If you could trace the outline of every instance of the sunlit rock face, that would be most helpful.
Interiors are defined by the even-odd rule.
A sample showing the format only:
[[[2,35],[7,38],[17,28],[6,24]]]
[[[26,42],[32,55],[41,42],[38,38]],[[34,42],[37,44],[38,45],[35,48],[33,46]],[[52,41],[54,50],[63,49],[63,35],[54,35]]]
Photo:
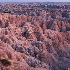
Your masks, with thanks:
[[[55,13],[54,12],[54,10],[52,10],[52,9],[46,12],[47,11],[43,10],[43,6],[44,8],[47,6],[40,5],[40,6],[42,10],[42,12],[39,10],[35,11],[37,12],[33,12],[29,11],[31,12],[28,11],[27,8],[26,6],[26,8],[27,14],[22,14],[18,15],[14,13],[14,14],[3,12],[5,13],[0,13],[0,70],[68,70],[69,67],[70,69],[70,24],[67,18],[67,22],[66,20],[62,20],[63,17],[68,18],[70,17],[65,17],[69,15],[64,16],[65,12],[64,14],[61,10],[62,14],[60,12],[57,14],[55,14],[57,17],[58,18],[51,16]],[[4,65],[1,61],[3,59],[5,59],[11,62],[11,65],[5,66]],[[29,6],[33,6],[35,9],[35,4],[32,4]],[[21,4],[20,7],[21,8],[22,8]],[[55,11],[57,13],[56,8]],[[53,12],[52,14],[51,11],[53,11]],[[28,15],[28,12],[30,13]],[[10,5],[9,7],[11,8]],[[28,6],[30,5],[26,5]],[[60,7],[59,5],[58,7]],[[31,8],[33,7],[29,7]],[[15,8],[14,10],[16,10]],[[32,10],[33,11],[33,8]]]

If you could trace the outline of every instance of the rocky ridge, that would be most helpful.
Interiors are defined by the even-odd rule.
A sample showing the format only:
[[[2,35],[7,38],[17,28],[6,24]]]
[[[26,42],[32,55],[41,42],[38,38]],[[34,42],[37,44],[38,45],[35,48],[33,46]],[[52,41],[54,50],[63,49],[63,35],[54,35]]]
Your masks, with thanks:
[[[0,64],[0,70],[7,70],[5,69],[12,70],[50,70],[48,69],[55,70],[67,70],[70,66],[70,24],[65,21],[51,21],[51,20],[46,22],[44,21],[40,23],[40,20],[38,21],[32,22],[28,22],[33,19],[31,19],[32,17],[30,16],[28,17],[24,15],[14,15],[13,13],[13,15],[6,13],[0,13],[0,59],[6,59],[10,61],[11,62],[11,66],[6,67],[1,64],[1,61]],[[39,16],[38,19],[40,19],[40,18]],[[28,19],[29,21],[27,21]]]

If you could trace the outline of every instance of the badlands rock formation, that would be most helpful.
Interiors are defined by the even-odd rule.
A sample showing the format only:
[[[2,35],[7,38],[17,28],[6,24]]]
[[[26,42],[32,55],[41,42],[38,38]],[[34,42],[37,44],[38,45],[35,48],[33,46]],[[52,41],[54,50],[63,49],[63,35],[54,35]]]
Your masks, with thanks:
[[[0,70],[68,70],[69,67],[70,69],[70,23],[69,23],[66,21],[59,19],[60,20],[50,19],[49,21],[49,16],[47,20],[45,20],[44,16],[43,18],[44,13],[44,10],[42,13],[43,15],[41,16],[37,16],[35,19],[35,16],[28,16],[23,14],[19,15],[7,13],[0,13]],[[11,64],[7,66],[5,66],[2,62],[3,58],[4,59],[10,62]]]

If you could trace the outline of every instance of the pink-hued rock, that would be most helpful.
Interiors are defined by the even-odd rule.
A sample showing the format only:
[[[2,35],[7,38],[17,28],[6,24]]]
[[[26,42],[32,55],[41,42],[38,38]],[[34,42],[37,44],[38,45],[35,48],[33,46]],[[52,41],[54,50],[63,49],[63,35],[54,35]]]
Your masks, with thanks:
[[[11,62],[11,66],[5,67],[0,61],[0,70],[7,70],[5,69],[12,70],[50,70],[48,69],[55,70],[59,70],[62,65],[63,69],[66,65],[65,62],[68,62],[67,68],[68,67],[70,66],[69,64],[70,62],[70,31],[66,29],[70,27],[70,24],[67,23],[63,21],[62,22],[58,21],[55,21],[51,23],[51,21],[50,21],[46,23],[44,22],[43,24],[38,21],[37,21],[33,23],[27,21],[27,19],[31,20],[32,16],[28,17],[24,15],[14,15],[13,13],[13,15],[6,13],[7,14],[3,13],[0,13],[0,22],[1,20],[0,25],[1,23],[0,28],[0,60],[2,59],[6,59],[10,61]],[[45,15],[45,12],[44,11],[41,13]],[[41,20],[41,18],[39,15],[38,19]],[[24,21],[26,22],[23,22]]]

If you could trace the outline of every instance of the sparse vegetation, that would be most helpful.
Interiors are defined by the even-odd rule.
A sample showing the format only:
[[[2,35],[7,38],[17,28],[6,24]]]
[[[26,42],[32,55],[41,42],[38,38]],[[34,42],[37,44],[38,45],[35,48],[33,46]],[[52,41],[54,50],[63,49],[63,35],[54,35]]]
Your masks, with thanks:
[[[66,3],[66,5],[62,3],[56,4],[58,3],[43,3],[40,2],[36,3],[18,3],[0,4],[0,37],[0,70],[12,70],[13,67],[13,70],[65,70],[69,68],[70,66],[70,5]],[[11,61],[11,62],[9,61],[10,59]]]
[[[10,66],[11,64],[11,62],[5,59],[0,59],[0,62],[5,66]]]

